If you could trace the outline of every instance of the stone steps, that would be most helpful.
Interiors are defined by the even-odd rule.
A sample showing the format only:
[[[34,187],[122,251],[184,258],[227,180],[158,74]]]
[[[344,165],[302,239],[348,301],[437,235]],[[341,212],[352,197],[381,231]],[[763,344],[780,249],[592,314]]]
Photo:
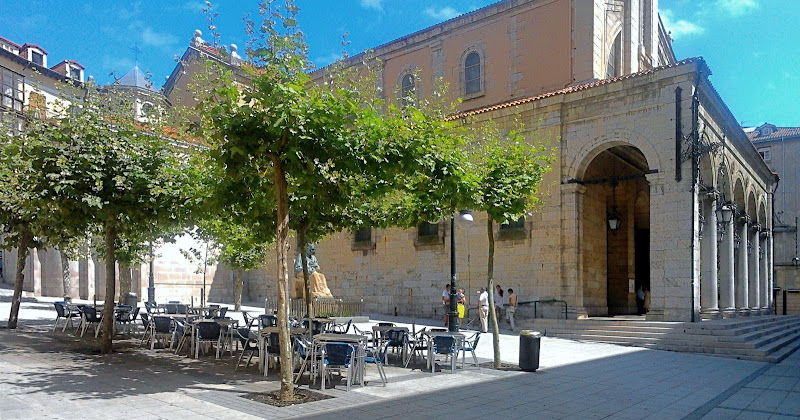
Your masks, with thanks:
[[[755,316],[754,317],[694,322],[670,322],[635,320],[565,320],[539,319],[527,321],[529,325],[551,337],[579,340],[585,340],[615,344],[644,347],[663,350],[697,353],[759,361],[778,362],[790,354],[800,346],[800,316]]]

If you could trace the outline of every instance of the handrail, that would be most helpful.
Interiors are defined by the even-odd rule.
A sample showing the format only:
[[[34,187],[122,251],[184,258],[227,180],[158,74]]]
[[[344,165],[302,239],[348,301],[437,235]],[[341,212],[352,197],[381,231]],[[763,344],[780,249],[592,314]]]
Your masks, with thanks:
[[[567,319],[568,315],[568,305],[566,301],[557,299],[546,299],[544,300],[540,300],[520,302],[519,301],[518,305],[524,305],[529,306],[532,302],[534,306],[534,318],[538,318],[538,304],[552,304],[559,303],[564,305],[564,319]]]

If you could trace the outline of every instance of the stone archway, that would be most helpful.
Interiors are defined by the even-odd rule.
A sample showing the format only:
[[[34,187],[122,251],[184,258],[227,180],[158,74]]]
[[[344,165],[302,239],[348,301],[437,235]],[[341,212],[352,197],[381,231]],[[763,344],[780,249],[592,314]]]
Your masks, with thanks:
[[[592,160],[582,165],[586,169],[576,181],[586,187],[580,217],[582,233],[583,284],[582,288],[583,304],[589,316],[637,314],[636,291],[639,286],[649,288],[650,222],[650,198],[649,185],[645,177],[650,171],[646,157],[639,149],[630,145],[617,143],[590,155]],[[610,220],[619,220],[611,225]]]

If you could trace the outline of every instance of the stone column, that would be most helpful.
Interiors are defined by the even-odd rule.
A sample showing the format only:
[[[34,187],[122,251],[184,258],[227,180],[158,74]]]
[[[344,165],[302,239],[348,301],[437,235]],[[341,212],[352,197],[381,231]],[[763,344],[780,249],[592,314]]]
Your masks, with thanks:
[[[759,252],[760,242],[759,238],[760,224],[754,223],[749,226],[749,236],[748,240],[749,246],[748,250],[749,256],[749,279],[748,284],[749,296],[748,300],[751,314],[755,315],[760,314],[760,260]]]
[[[562,184],[561,189],[562,215],[561,243],[562,249],[561,256],[562,298],[570,303],[568,317],[572,319],[588,317],[583,299],[584,283],[582,246],[583,238],[582,230],[584,197],[586,187],[579,184]]]
[[[646,316],[647,321],[662,321],[668,318],[667,309],[667,284],[672,282],[668,279],[667,272],[677,261],[670,259],[669,254],[666,250],[672,251],[677,233],[670,231],[665,220],[673,218],[675,213],[674,202],[683,192],[678,193],[670,192],[666,184],[670,182],[666,172],[660,172],[646,175],[650,190],[650,277],[651,283],[650,308]],[[679,235],[685,235],[682,230]],[[682,311],[689,308],[681,308]]]
[[[748,238],[748,224],[750,220],[749,216],[745,214],[739,218],[739,222],[736,226],[736,230],[738,234],[740,242],[736,254],[735,290],[736,308],[737,312],[741,316],[749,314],[749,307],[748,300],[749,296],[748,289],[748,279],[749,275],[747,246]]]
[[[759,305],[762,314],[769,314],[769,297],[771,293],[769,286],[769,261],[768,254],[767,233],[765,232],[759,234],[759,244],[761,253],[760,256],[761,267],[760,274],[760,282],[761,288]]]
[[[718,238],[716,214],[717,201],[715,196],[711,195],[709,199],[701,201],[702,209],[702,213],[704,217],[703,222],[701,244],[701,266],[702,264],[700,303],[701,303],[701,317],[707,319],[715,319],[720,317],[718,298],[718,269],[717,265],[718,251]]]
[[[765,273],[767,278],[766,285],[768,293],[766,295],[768,311],[774,310],[774,297],[773,293],[774,283],[774,243],[772,230],[770,229],[767,234],[766,243],[766,250],[767,254],[766,257],[768,268]]]
[[[724,225],[724,232],[722,236],[719,250],[720,254],[719,264],[720,288],[720,304],[723,317],[727,318],[736,316],[735,307],[735,296],[734,291],[735,283],[734,278],[735,274],[734,269],[734,229],[735,225],[733,219]]]

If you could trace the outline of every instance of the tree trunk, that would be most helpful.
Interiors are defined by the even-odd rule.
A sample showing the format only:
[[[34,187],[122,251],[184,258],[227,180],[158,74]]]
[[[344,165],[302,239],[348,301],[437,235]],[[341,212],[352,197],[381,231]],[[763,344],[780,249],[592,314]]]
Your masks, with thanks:
[[[234,272],[234,279],[235,283],[234,288],[234,311],[241,311],[242,298],[243,290],[243,274],[241,269],[235,269]]]
[[[501,368],[501,361],[499,337],[499,330],[496,313],[494,298],[494,282],[493,278],[494,266],[495,242],[493,228],[493,220],[490,216],[487,222],[488,241],[489,241],[488,268],[487,272],[488,282],[488,289],[490,320],[492,328],[494,359],[494,368]]]
[[[113,346],[114,309],[115,287],[116,272],[115,271],[115,243],[117,236],[117,232],[115,224],[116,217],[112,216],[105,224],[105,252],[106,284],[105,299],[102,320],[101,354],[111,353]]]
[[[61,262],[62,285],[63,287],[63,296],[65,301],[70,300],[71,298],[72,287],[71,274],[69,263],[69,258],[67,254],[59,249],[59,254]]]
[[[23,228],[19,233],[19,237],[17,255],[16,273],[11,308],[7,327],[10,329],[17,329],[19,311],[21,302],[21,297],[24,281],[24,271],[26,259],[28,255],[28,251],[33,235],[27,228]]]
[[[294,401],[294,393],[292,377],[293,367],[291,356],[288,316],[289,309],[288,304],[289,279],[287,266],[289,217],[288,210],[288,190],[285,169],[279,155],[273,159],[274,171],[274,184],[276,188],[277,214],[276,250],[277,256],[278,319],[279,346],[281,386],[280,391],[280,401]]]
[[[120,303],[124,303],[126,299],[128,294],[131,290],[132,284],[131,268],[129,264],[119,263],[119,284],[120,286],[118,302]]]
[[[298,233],[298,238],[299,242],[304,281],[304,290],[306,309],[306,316],[310,318],[315,316],[313,310],[312,297],[310,291],[309,277],[307,256],[305,251],[307,246],[306,239],[307,224],[301,227]]]

